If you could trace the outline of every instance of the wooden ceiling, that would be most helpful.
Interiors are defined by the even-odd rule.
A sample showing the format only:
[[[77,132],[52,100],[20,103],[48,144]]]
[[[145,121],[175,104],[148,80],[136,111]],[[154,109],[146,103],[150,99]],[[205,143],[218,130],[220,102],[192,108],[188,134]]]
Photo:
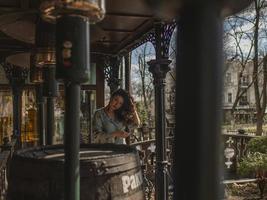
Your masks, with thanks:
[[[129,49],[137,43],[140,37],[152,29],[154,20],[152,8],[148,6],[145,0],[106,0],[106,15],[103,21],[91,26],[90,30],[91,52],[103,54],[116,54]],[[0,57],[4,57],[7,55],[31,50],[34,46],[35,32],[35,21],[36,17],[39,13],[40,0],[0,0]],[[239,9],[248,5],[249,0],[220,0],[223,2],[227,12],[232,9],[234,13]],[[183,0],[179,0],[178,2],[183,2]]]
[[[116,54],[124,49],[135,43],[140,36],[152,29],[154,20],[152,11],[143,0],[106,0],[106,15],[103,21],[91,26],[90,31],[91,51],[96,53],[111,54]],[[39,6],[40,0],[0,0],[0,55],[3,56],[10,53],[29,51],[34,45],[35,35],[35,21],[36,17],[39,13]]]

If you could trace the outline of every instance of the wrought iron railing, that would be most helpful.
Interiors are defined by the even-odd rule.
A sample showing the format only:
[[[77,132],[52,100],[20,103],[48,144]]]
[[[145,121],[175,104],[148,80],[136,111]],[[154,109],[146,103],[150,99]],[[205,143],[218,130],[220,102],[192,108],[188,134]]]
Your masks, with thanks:
[[[247,147],[248,143],[252,138],[256,137],[255,134],[249,133],[251,134],[244,134],[246,133],[240,134],[239,130],[234,132],[232,131],[222,134],[223,150],[224,150],[223,154],[224,154],[223,158],[224,164],[223,162],[224,168],[224,180],[229,179],[238,178],[237,170],[238,164],[244,156],[246,156],[248,151]]]
[[[10,143],[7,138],[4,139],[4,143],[1,147],[0,154],[0,200],[6,200],[7,195],[8,183],[7,179],[8,175],[8,170],[9,162],[12,156],[16,146],[16,139],[12,139]]]
[[[147,127],[142,127],[135,130],[132,136],[132,141],[131,146],[135,146],[139,151],[141,163],[143,171],[145,188],[146,198],[147,200],[151,200],[154,198],[155,172],[155,166],[156,160],[155,153],[156,149],[155,142],[155,129]],[[247,153],[247,145],[250,139],[256,137],[251,134],[249,135],[245,134],[241,134],[237,131],[235,132],[230,132],[222,134],[223,150],[222,152],[223,154],[222,158],[223,162],[221,166],[223,165],[225,169],[225,175],[224,180],[238,177],[236,174],[238,163]],[[0,200],[6,200],[6,196],[8,184],[7,180],[8,172],[8,167],[10,158],[11,158],[16,146],[16,139],[12,139],[11,142],[5,141],[1,147],[0,154]],[[166,136],[167,158],[169,165],[167,173],[169,178],[169,199],[171,199],[172,193],[172,181],[171,177],[172,171],[172,163],[173,143],[174,127],[169,127],[165,129],[167,133]]]
[[[154,190],[155,172],[155,135],[155,128],[145,127],[141,127],[134,131],[134,135],[132,137],[132,143],[131,145],[136,147],[139,151],[142,167],[143,169],[146,197],[147,200],[153,199]],[[221,157],[223,162],[221,163],[221,167],[224,167],[224,175],[223,179],[226,180],[227,179],[238,178],[237,172],[237,168],[238,164],[241,160],[247,153],[247,145],[250,139],[257,137],[253,133],[245,134],[247,133],[240,134],[240,131],[231,131],[221,135],[222,149],[222,153]],[[172,163],[173,143],[174,127],[168,127],[166,140],[167,144],[167,155],[169,163],[169,168],[168,173],[170,177],[169,180],[170,186],[170,190],[172,186],[171,173],[172,175]],[[171,198],[171,189],[168,194]]]
[[[135,134],[132,138],[132,141],[134,141],[131,145],[131,146],[135,146],[136,148],[139,152],[142,168],[143,170],[144,180],[146,199],[150,200],[154,199],[155,179],[155,167],[156,161],[155,152],[156,148],[155,143],[155,137],[154,139],[155,133],[155,129],[154,128],[144,127],[140,127],[142,128],[138,128],[135,132],[136,136]],[[171,199],[172,193],[171,189],[172,187],[172,180],[171,176],[172,172],[172,168],[173,138],[174,128],[169,126],[166,130],[167,134],[166,141],[166,145],[167,159],[169,163],[168,167],[168,171],[166,171],[167,176],[168,174],[169,180],[169,199]]]

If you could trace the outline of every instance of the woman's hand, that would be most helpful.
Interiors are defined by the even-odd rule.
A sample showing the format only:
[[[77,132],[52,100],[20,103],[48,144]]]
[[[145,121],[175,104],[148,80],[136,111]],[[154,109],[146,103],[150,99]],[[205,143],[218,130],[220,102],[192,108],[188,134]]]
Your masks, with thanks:
[[[134,101],[133,98],[130,98],[130,110],[132,113],[136,111],[136,106]]]
[[[122,131],[116,131],[112,133],[113,137],[117,137],[126,138],[130,135],[128,132]]]

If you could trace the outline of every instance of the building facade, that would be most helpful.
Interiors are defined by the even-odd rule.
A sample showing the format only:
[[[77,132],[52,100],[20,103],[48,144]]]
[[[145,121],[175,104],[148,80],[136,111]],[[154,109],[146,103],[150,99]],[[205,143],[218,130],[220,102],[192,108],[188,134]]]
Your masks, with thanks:
[[[237,61],[234,61],[225,63],[224,84],[222,100],[223,104],[223,120],[225,124],[238,123],[252,123],[255,119],[255,113],[256,105],[254,89],[253,84],[253,61],[249,61],[243,69],[242,65]],[[238,97],[237,104],[233,111],[233,105]],[[240,79],[239,95],[237,96],[239,81]],[[242,73],[242,75],[239,74]]]

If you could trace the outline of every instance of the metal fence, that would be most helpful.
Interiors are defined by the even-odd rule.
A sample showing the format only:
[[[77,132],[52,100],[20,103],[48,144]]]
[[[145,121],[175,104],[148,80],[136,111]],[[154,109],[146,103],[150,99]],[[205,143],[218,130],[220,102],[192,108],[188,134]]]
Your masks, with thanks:
[[[136,148],[139,152],[140,159],[143,172],[146,200],[150,200],[154,199],[155,187],[155,176],[156,156],[155,152],[156,148],[155,143],[155,129],[150,127],[143,127],[136,129],[133,137],[132,135],[132,141],[131,146],[135,146]],[[169,186],[169,199],[171,199],[172,195],[172,175],[171,177],[172,171],[172,163],[173,145],[173,141],[174,127],[169,127],[165,130],[167,131],[166,144],[166,148],[168,164],[168,169],[166,172],[168,176]]]
[[[242,158],[247,155],[248,151],[247,147],[248,143],[252,138],[257,137],[255,134],[244,134],[246,133],[241,134],[237,131],[233,131],[222,134],[223,152],[222,151],[223,157],[223,163],[222,163],[224,167],[224,175],[223,180],[230,179],[238,179],[239,177],[237,170],[238,165]]]
[[[148,200],[153,199],[155,178],[155,148],[156,150],[155,141],[155,129],[150,127],[142,127],[135,130],[132,137],[132,141],[131,145],[136,147],[137,150],[139,150],[140,157],[143,170],[145,187],[146,199]],[[237,167],[242,158],[247,155],[247,145],[249,141],[256,136],[251,133],[249,134],[241,134],[237,131],[231,131],[221,135],[221,151],[220,160],[222,161],[220,166],[224,169],[224,177],[221,178],[225,180],[234,178],[238,179],[239,177],[237,173]],[[169,163],[169,167],[167,172],[169,179],[169,199],[171,199],[172,193],[172,165],[173,145],[174,127],[169,127],[166,129],[167,133],[166,141],[167,147],[167,155]],[[188,142],[188,148],[190,148],[190,142]]]
[[[156,160],[155,153],[156,149],[155,142],[155,129],[150,127],[145,126],[135,130],[131,137],[131,146],[135,146],[138,151],[139,151],[140,159],[144,177],[145,192],[147,200],[151,200],[154,198],[155,190],[154,192],[155,180],[155,168]],[[238,178],[237,172],[237,168],[238,164],[243,157],[247,154],[247,145],[250,139],[251,139],[257,136],[242,134],[235,132],[230,132],[222,134],[222,145],[221,154],[222,161],[221,165],[224,169],[225,173],[223,178],[224,180],[229,179]],[[8,175],[8,170],[9,162],[16,147],[16,139],[12,139],[10,142],[6,141],[4,143],[1,147],[0,154],[0,200],[6,200],[6,198],[8,183],[7,179]],[[172,168],[173,146],[174,127],[167,127],[166,141],[168,164],[168,169],[166,172],[168,176],[169,182],[169,200],[172,196]],[[188,148],[190,148],[190,142],[188,142]]]

